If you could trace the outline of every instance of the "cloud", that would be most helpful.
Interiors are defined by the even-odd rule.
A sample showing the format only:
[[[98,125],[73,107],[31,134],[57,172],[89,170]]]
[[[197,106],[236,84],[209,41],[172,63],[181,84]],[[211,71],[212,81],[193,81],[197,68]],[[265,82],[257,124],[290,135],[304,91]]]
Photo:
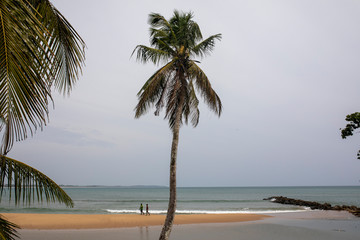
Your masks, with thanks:
[[[36,141],[45,141],[49,143],[55,143],[61,145],[67,145],[83,147],[85,146],[89,147],[104,148],[110,148],[115,147],[115,144],[109,141],[102,140],[102,134],[95,130],[89,130],[86,132],[79,132],[51,126],[49,126],[43,131],[46,131],[46,136],[37,136]]]
[[[178,169],[180,185],[184,186],[309,185],[357,185],[360,162],[355,159],[360,135],[347,140],[341,140],[339,128],[345,127],[345,115],[360,110],[358,90],[360,86],[360,31],[357,25],[360,21],[359,2],[330,0],[299,1],[277,0],[208,1],[206,5],[199,1],[184,0],[180,1],[120,1],[106,0],[100,5],[95,1],[82,0],[70,1],[52,0],[54,4],[79,32],[87,44],[86,66],[83,70],[83,74],[69,98],[54,95],[55,109],[50,111],[50,121],[43,132],[37,132],[34,137],[15,145],[10,153],[42,169],[63,184],[114,184],[121,185],[144,184],[167,185],[171,135],[167,121],[153,115],[153,111],[135,120],[133,110],[137,103],[136,95],[144,83],[160,66],[139,63],[129,56],[137,44],[149,45],[147,17],[150,12],[158,12],[169,18],[174,9],[192,11],[203,32],[204,37],[221,32],[224,38],[217,43],[212,55],[201,60],[200,64],[223,102],[224,111],[219,119],[202,103],[200,107],[200,122],[197,128],[183,126],[180,132]]]

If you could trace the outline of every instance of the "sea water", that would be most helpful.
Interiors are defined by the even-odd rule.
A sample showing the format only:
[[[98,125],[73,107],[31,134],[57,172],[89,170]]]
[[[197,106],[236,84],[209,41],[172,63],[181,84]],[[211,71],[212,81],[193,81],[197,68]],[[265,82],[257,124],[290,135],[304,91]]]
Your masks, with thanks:
[[[193,187],[185,188],[180,186],[177,190],[177,214],[224,213],[267,213],[309,211],[311,210],[302,206],[284,205],[262,199],[274,196],[281,196],[323,203],[327,202],[333,205],[354,205],[360,207],[360,186],[338,186],[336,187]],[[166,214],[169,194],[169,189],[165,187],[64,187],[64,189],[74,202],[74,208],[68,208],[63,205],[55,203],[39,203],[35,202],[30,205],[23,205],[15,206],[13,201],[9,201],[7,195],[3,196],[0,206],[0,212],[43,213],[95,214],[132,214],[139,213],[139,208],[140,204],[149,204],[150,213],[155,214]]]

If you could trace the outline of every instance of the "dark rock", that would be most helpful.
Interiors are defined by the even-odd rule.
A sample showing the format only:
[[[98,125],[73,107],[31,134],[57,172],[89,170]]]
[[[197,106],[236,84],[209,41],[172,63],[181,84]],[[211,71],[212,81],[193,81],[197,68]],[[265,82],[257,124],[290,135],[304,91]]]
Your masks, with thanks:
[[[324,203],[324,204],[316,202],[300,200],[301,199],[294,199],[281,196],[275,196],[271,197],[262,199],[265,200],[269,200],[276,203],[292,205],[303,206],[311,208],[313,210],[317,209],[324,210],[325,210],[347,211],[358,217],[360,217],[360,208],[356,206],[349,206],[345,205],[341,206],[338,205],[334,206],[328,203]]]

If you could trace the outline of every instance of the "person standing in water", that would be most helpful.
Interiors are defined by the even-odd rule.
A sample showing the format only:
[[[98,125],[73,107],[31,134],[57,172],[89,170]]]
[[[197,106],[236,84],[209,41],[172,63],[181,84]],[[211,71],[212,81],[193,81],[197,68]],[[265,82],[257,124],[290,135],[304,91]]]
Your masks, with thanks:
[[[146,206],[146,216],[151,214],[149,212],[149,207],[147,203]]]
[[[144,215],[143,210],[143,204],[141,202],[140,206],[139,210],[140,208],[140,214],[143,215]]]

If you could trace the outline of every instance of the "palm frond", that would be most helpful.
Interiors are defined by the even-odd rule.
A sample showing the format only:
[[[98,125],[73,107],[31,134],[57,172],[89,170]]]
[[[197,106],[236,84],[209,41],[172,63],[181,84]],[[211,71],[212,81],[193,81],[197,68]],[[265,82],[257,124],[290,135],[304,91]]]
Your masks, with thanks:
[[[185,96],[184,106],[183,115],[185,120],[185,124],[189,124],[188,123],[190,117],[190,121],[194,128],[195,127],[196,127],[199,121],[199,118],[200,112],[198,108],[199,100],[197,99],[195,89],[193,85],[192,81],[190,81],[187,90],[189,91],[188,92]]]
[[[183,13],[178,11],[174,11],[174,14],[170,21],[170,23],[174,32],[177,37],[177,42],[175,43],[179,46],[184,46],[186,49],[190,48],[189,49],[193,48],[196,44],[196,42],[201,40],[202,38],[202,34],[200,30],[200,28],[197,23],[192,20],[193,16],[192,12],[187,13]]]
[[[14,240],[17,238],[19,238],[19,236],[16,229],[17,229],[21,228],[15,224],[10,222],[5,219],[0,215],[0,240]]]
[[[189,110],[190,108],[189,114],[191,118],[191,122],[194,128],[195,127],[197,126],[199,122],[200,112],[198,108],[199,102],[198,98],[197,100],[195,89],[193,85],[192,80],[189,85],[190,89],[189,100]]]
[[[85,60],[85,43],[78,33],[60,12],[47,0],[31,0],[30,3],[37,11],[39,15],[39,19],[46,28],[49,33],[47,36],[47,47],[53,57],[52,73],[54,80],[54,84],[55,88],[64,93],[69,93],[80,74]]]
[[[198,90],[204,99],[206,104],[208,105],[210,109],[214,111],[219,116],[221,115],[222,109],[222,104],[220,98],[212,88],[211,84],[206,75],[201,69],[201,68],[197,66],[195,62],[191,62],[191,66],[189,69],[189,77],[190,75],[192,80],[193,79]]]
[[[154,63],[154,64],[158,64],[159,62],[168,60],[168,52],[166,52],[162,50],[154,48],[151,48],[143,45],[139,45],[135,47],[131,56],[133,56],[136,51],[136,59],[141,62],[146,63],[150,61]]]
[[[36,200],[42,202],[45,200],[47,202],[56,202],[63,203],[69,207],[73,207],[73,202],[63,189],[57,185],[54,181],[39,171],[21,162],[2,155],[0,155],[0,201],[6,187],[10,198],[14,198],[15,204],[19,204],[21,202],[28,204]]]
[[[10,150],[14,142],[26,139],[29,131],[32,135],[36,129],[45,125],[48,119],[48,102],[52,100],[50,89],[53,83],[58,90],[62,89],[64,93],[70,91],[74,82],[77,78],[84,60],[84,42],[72,27],[48,0],[30,0],[26,1],[16,0],[1,0],[0,5],[0,116],[2,120],[0,124],[0,131],[3,136],[2,143],[2,154],[6,155]]]
[[[138,118],[142,115],[147,112],[148,108],[160,100],[163,96],[164,87],[167,86],[166,80],[168,80],[171,74],[173,66],[173,60],[164,66],[151,76],[141,89],[138,94],[139,101],[135,109],[135,117]],[[163,105],[159,103],[158,107],[160,107]]]
[[[168,91],[165,118],[169,119],[169,126],[172,130],[175,125],[177,109],[181,108],[182,113],[187,110],[186,109],[186,105],[184,105],[184,100],[187,99],[187,84],[185,79],[181,77],[177,76],[176,75],[172,81],[171,80],[170,90]],[[182,118],[180,119],[181,123],[182,125]]]
[[[222,36],[221,34],[217,34],[211,36],[199,43],[192,49],[192,53],[196,56],[203,57],[209,55],[213,50],[215,46],[215,40],[221,40]]]
[[[26,128],[32,126],[36,129],[38,126],[42,127],[46,122],[48,98],[50,95],[49,84],[45,81],[41,81],[46,74],[46,70],[50,65],[50,60],[47,52],[42,44],[45,40],[46,30],[29,8],[20,1],[13,1],[5,0],[0,2],[0,88],[0,114],[3,120],[0,124],[0,128],[3,132],[2,154],[6,154],[10,149],[14,140],[24,140],[27,136],[27,132]]]
[[[163,30],[171,32],[170,33],[170,39],[172,39],[172,42],[177,42],[177,37],[172,28],[172,27],[168,21],[161,15],[157,13],[150,13],[149,16],[148,22],[152,28],[159,28]],[[153,36],[151,35],[150,35],[151,37]]]
[[[153,32],[153,36],[150,41],[152,46],[156,49],[163,51],[163,54],[169,58],[174,55],[175,55],[176,52],[170,44],[171,44],[168,39],[168,34],[163,31],[156,29],[149,29]]]
[[[170,74],[168,74],[164,84],[162,84],[162,87],[160,95],[156,104],[155,103],[156,111],[154,112],[155,116],[159,116],[159,114],[162,108],[164,107],[167,94],[169,90],[169,85],[171,82],[170,78],[171,78],[172,75]]]

